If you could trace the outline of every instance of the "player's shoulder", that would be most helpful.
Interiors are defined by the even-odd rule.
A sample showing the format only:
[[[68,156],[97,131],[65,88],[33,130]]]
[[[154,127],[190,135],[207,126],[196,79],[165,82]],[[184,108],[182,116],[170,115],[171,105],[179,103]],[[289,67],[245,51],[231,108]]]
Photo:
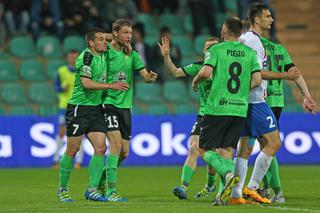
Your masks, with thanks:
[[[89,66],[90,66],[94,57],[94,55],[88,50],[84,50],[82,54],[81,53],[82,57],[82,61],[84,65]]]
[[[262,44],[260,40],[261,36],[256,33],[253,31],[248,31],[244,33],[240,36],[239,40],[240,42],[245,44],[250,43]]]

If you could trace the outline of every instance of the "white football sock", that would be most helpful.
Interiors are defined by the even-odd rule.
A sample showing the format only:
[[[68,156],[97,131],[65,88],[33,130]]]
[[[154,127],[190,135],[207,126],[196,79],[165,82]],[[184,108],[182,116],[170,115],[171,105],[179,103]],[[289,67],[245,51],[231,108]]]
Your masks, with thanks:
[[[237,157],[236,156],[234,160],[235,166],[234,173],[235,175],[239,175],[240,179],[240,180],[234,187],[232,191],[232,193],[231,197],[234,198],[241,198],[242,196],[242,192],[244,184],[246,177],[248,166],[248,160],[243,158]]]
[[[250,180],[248,186],[249,189],[256,190],[259,186],[260,181],[262,180],[265,175],[267,171],[270,166],[273,156],[270,156],[261,151],[257,157],[256,161],[255,162],[253,172]]]

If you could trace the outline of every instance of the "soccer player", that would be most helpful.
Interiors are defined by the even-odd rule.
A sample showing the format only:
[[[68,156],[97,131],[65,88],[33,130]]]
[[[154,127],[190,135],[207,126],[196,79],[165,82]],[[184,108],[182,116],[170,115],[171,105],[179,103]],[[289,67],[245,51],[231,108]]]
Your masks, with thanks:
[[[107,129],[106,133],[110,147],[106,162],[107,180],[107,188],[106,197],[108,201],[119,202],[123,202],[128,201],[117,194],[116,189],[118,167],[121,163],[129,154],[129,143],[131,135],[131,114],[133,90],[133,80],[134,72],[139,72],[145,82],[148,83],[154,82],[157,78],[157,73],[147,71],[137,51],[133,50],[127,56],[123,51],[124,47],[130,44],[132,36],[132,25],[128,20],[118,19],[112,25],[113,38],[110,44],[108,44],[108,70],[107,83],[120,82],[125,82],[131,87],[126,91],[122,91],[108,90],[103,99],[103,103],[105,122]],[[100,184],[103,191],[104,189],[104,182],[103,178]]]
[[[59,169],[59,152],[62,146],[63,142],[63,138],[66,132],[65,115],[66,110],[68,102],[71,96],[73,91],[75,74],[74,75],[75,69],[75,64],[76,60],[79,55],[79,52],[75,50],[72,50],[67,53],[66,59],[68,64],[62,66],[57,69],[58,74],[55,83],[55,87],[58,94],[58,98],[59,118],[58,116],[59,129],[58,133],[56,137],[57,146],[56,150],[54,154],[54,163],[53,168]],[[83,160],[84,151],[81,145],[76,158],[74,168],[80,168]]]
[[[204,65],[193,81],[193,87],[196,91],[199,82],[212,76],[212,84],[205,108],[205,114],[203,118],[200,134],[199,152],[205,162],[215,169],[225,183],[225,187],[222,192],[220,198],[223,203],[227,203],[233,186],[239,181],[239,176],[233,173],[233,161],[230,159],[226,159],[211,149],[220,149],[220,153],[227,152],[233,152],[236,148],[245,119],[247,115],[249,90],[260,85],[261,81],[260,67],[257,61],[255,53],[252,49],[240,43],[238,39],[242,32],[242,22],[237,18],[227,18],[224,23],[221,34],[224,39],[224,42],[213,46],[206,52]]]
[[[268,70],[275,72],[289,72],[297,68],[292,61],[290,56],[285,47],[279,44],[274,43],[269,40],[265,38],[261,37],[261,41],[266,50],[268,65]],[[263,181],[264,185],[262,191],[259,193],[264,197],[270,198],[272,203],[285,203],[285,198],[282,192],[282,189],[279,174],[278,163],[275,155],[265,177],[264,175]],[[278,125],[282,110],[284,106],[284,102],[283,81],[280,79],[276,80],[269,80],[267,83],[267,102],[271,109],[275,115]],[[316,104],[310,94],[307,86],[301,74],[298,79],[295,80],[296,84],[300,90],[301,94],[304,98],[303,107],[313,113],[314,108]],[[274,192],[273,197],[271,197],[270,190],[270,185]]]
[[[200,106],[199,113],[192,129],[189,144],[190,142],[190,148],[189,152],[182,169],[181,180],[181,186],[174,187],[173,191],[174,195],[181,199],[187,199],[187,193],[188,187],[195,172],[197,165],[197,161],[199,154],[198,150],[199,146],[199,138],[201,122],[202,118],[204,114],[204,109],[207,97],[210,90],[211,84],[211,80],[206,80],[208,81],[201,82],[199,86],[200,88]],[[162,43],[158,43],[164,62],[165,67],[169,75],[175,78],[185,77],[190,76],[195,76],[200,70],[202,66],[203,61],[193,63],[187,66],[178,69],[172,61],[170,55],[170,48],[169,39],[166,37],[161,37]],[[208,167],[207,179],[207,183],[205,187],[199,192],[195,196],[195,198],[203,198],[208,197],[211,193],[215,191],[215,184],[217,176],[215,172],[212,168]],[[208,48],[210,48],[213,44],[217,44],[219,42],[219,38],[215,37],[211,37],[205,42],[203,50],[204,54]]]
[[[242,193],[261,203],[270,203],[269,199],[261,197],[257,192],[259,184],[269,167],[274,155],[280,147],[281,142],[275,117],[270,108],[266,103],[264,98],[266,87],[266,81],[262,81],[260,86],[250,91],[249,102],[248,115],[245,123],[245,127],[241,134],[240,142],[238,152],[235,161],[235,173],[240,176],[240,182],[236,184],[232,192],[231,204],[242,204],[253,203],[242,198]],[[269,9],[266,5],[259,3],[251,5],[249,12],[249,16],[251,24],[251,29],[240,36],[240,41],[255,51],[261,68],[262,69],[266,69],[266,59],[265,50],[260,40],[260,33],[269,29],[273,21]],[[250,154],[248,148],[253,145],[248,142],[251,137],[250,143],[254,142],[253,138],[261,137],[265,142],[262,150],[259,154],[256,160],[251,178],[247,187],[243,187],[245,180],[247,170],[248,158]],[[264,71],[262,74],[262,79],[274,79],[271,74],[275,74],[273,73]],[[280,77],[283,73],[277,73]]]
[[[73,166],[73,159],[79,149],[83,135],[85,134],[94,148],[94,154],[91,159],[89,166],[89,186],[85,194],[85,199],[96,201],[107,201],[97,188],[101,177],[104,166],[104,157],[106,149],[105,138],[105,122],[103,118],[103,113],[101,107],[101,98],[102,90],[110,89],[117,90],[128,90],[129,86],[126,82],[105,83],[107,75],[107,62],[105,52],[107,49],[107,43],[105,37],[104,30],[99,28],[93,28],[86,33],[85,38],[87,47],[76,60],[74,90],[68,104],[66,112],[67,146],[66,150],[60,161],[59,180],[59,187],[57,195],[61,202],[73,202],[68,190],[68,185],[69,179]]]

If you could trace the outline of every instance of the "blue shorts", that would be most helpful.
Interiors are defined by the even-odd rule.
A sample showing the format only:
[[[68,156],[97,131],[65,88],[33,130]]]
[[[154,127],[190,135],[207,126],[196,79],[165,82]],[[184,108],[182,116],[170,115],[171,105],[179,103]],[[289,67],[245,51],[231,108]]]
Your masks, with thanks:
[[[263,103],[251,104],[249,104],[247,118],[246,117],[244,128],[241,134],[241,136],[248,136],[258,138],[263,135],[274,131],[278,129],[278,126],[277,121],[270,107],[264,102]]]
[[[65,116],[66,110],[60,109],[58,111],[58,123],[61,127],[61,125],[66,125],[66,121]]]

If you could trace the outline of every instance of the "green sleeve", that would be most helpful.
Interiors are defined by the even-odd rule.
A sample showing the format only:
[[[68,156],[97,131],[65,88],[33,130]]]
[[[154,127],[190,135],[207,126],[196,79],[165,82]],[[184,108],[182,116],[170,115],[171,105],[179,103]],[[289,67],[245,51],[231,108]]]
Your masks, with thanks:
[[[284,66],[285,71],[287,71],[293,66],[294,66],[293,62],[291,58],[291,57],[286,49],[286,48],[283,47],[284,64]]]
[[[197,75],[197,74],[200,70],[202,66],[202,62],[195,62],[187,66],[182,67],[182,69],[187,76],[193,76]]]
[[[257,60],[256,54],[255,53],[250,55],[252,56],[251,59],[252,57],[252,62],[251,73],[258,72],[260,72],[260,66]]]
[[[205,56],[204,65],[208,65],[212,67],[216,67],[217,63],[217,58],[218,58],[217,54],[218,50],[218,45],[216,45],[212,46],[208,51],[207,49]]]
[[[133,68],[135,71],[139,71],[144,68],[145,68],[145,66],[141,59],[141,58],[138,52],[134,51],[132,52],[133,56]]]
[[[76,65],[76,69],[79,73],[80,77],[86,77],[91,79],[92,77],[92,71],[91,64],[93,59],[93,55],[90,52],[86,51],[83,55],[83,57],[79,57],[77,60]]]

